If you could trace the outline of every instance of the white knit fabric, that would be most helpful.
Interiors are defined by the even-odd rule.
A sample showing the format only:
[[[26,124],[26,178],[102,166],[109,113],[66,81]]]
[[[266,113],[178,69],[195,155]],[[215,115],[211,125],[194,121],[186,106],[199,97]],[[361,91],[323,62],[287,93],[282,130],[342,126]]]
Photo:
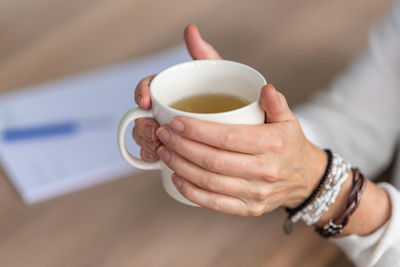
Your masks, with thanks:
[[[372,266],[387,267],[391,266],[395,267],[400,266],[400,194],[398,190],[391,185],[386,183],[380,183],[379,186],[385,189],[389,194],[392,204],[392,212],[391,219],[382,227],[370,235],[364,236],[351,235],[345,237],[333,238],[329,239],[344,250],[347,255],[357,266],[364,267]]]

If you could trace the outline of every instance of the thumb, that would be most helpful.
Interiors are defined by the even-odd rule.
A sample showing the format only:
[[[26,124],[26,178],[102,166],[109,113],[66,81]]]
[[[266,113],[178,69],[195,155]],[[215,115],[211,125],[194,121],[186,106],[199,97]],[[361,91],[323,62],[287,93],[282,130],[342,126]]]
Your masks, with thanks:
[[[195,59],[221,59],[221,57],[218,53],[212,46],[202,39],[202,38],[197,28],[194,24],[187,25],[184,31],[184,37],[185,41],[188,51],[194,60]]]
[[[260,104],[262,108],[266,114],[266,122],[268,123],[289,121],[295,119],[295,118],[288,105],[285,97],[281,93],[277,91],[273,85],[267,83],[262,89],[260,97]]]

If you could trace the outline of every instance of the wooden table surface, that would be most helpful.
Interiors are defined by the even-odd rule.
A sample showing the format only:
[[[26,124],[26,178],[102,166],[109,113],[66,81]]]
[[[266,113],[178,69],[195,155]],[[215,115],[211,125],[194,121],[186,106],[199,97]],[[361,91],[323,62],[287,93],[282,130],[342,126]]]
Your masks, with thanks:
[[[159,50],[182,41],[183,27],[189,23],[196,23],[206,39],[213,43],[225,58],[246,63],[261,71],[267,79],[287,95],[290,104],[302,103],[312,92],[324,86],[354,58],[365,45],[369,28],[386,12],[392,0],[338,0],[334,1],[304,0],[237,1],[217,0],[188,1],[104,0],[1,0],[0,5],[0,93],[18,89],[29,85],[130,59]],[[65,266],[338,266],[337,257],[340,253],[333,245],[317,236],[304,226],[297,225],[293,235],[285,236],[282,231],[284,212],[280,210],[255,218],[244,218],[221,214],[205,209],[185,206],[169,198],[163,191],[158,172],[144,172],[132,177],[127,177],[27,207],[10,184],[4,172],[0,170],[0,266],[38,266],[42,267]]]

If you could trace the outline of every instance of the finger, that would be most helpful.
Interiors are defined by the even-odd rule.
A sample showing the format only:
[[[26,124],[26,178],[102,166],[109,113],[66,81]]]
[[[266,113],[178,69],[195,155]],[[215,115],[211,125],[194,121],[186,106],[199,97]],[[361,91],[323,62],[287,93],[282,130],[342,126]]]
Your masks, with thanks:
[[[173,129],[180,135],[184,136],[186,138],[193,140],[215,147],[231,151],[252,154],[260,154],[268,150],[270,144],[280,141],[281,136],[275,127],[266,126],[265,124],[259,125],[235,125],[211,122],[185,117],[178,117],[171,121],[170,126]]]
[[[134,139],[137,144],[143,149],[150,153],[154,153],[158,151],[157,150],[161,145],[162,144],[159,140],[152,142],[154,141],[148,141],[143,138],[139,136],[134,136]]]
[[[194,60],[195,59],[221,59],[221,57],[218,53],[210,44],[203,40],[196,26],[192,24],[190,24],[185,28],[184,33],[184,37],[185,41],[188,51]]]
[[[156,152],[150,152],[144,149],[141,149],[140,152],[140,157],[145,161],[152,162],[158,160],[158,156]]]
[[[266,115],[267,122],[271,123],[276,122],[283,122],[288,121],[296,119],[289,107],[285,97],[281,93],[277,91],[273,85],[267,83],[262,89],[260,96],[260,104],[264,111],[265,111]]]
[[[134,95],[135,101],[141,108],[145,109],[149,109],[151,106],[150,87],[149,87],[152,80],[155,76],[156,75],[152,75],[141,80],[136,87]]]
[[[136,135],[137,136],[149,141],[157,141],[158,139],[155,133],[159,127],[159,125],[155,120],[148,118],[141,118],[136,120],[135,121],[135,125],[133,129],[133,133],[134,139]]]
[[[241,200],[237,198],[213,192],[207,191],[196,186],[190,182],[184,179],[176,174],[173,174],[172,179],[176,187],[181,194],[186,198],[192,202],[204,207],[221,212],[229,214],[234,214],[244,216],[248,215],[247,207],[245,203]]]
[[[176,134],[167,126],[163,126],[158,129],[156,133],[160,140],[168,149],[177,153],[186,159],[207,170],[221,174],[230,176],[247,178],[245,179],[263,178],[265,172],[266,164],[261,164],[263,161],[256,156],[252,155],[221,150],[198,142],[190,140]]]
[[[163,162],[173,171],[182,177],[199,187],[212,192],[220,193],[240,198],[247,198],[249,194],[247,190],[250,186],[248,181],[242,178],[226,176],[211,172],[196,165],[173,152],[168,150],[165,146],[161,146],[158,150],[157,153]]]

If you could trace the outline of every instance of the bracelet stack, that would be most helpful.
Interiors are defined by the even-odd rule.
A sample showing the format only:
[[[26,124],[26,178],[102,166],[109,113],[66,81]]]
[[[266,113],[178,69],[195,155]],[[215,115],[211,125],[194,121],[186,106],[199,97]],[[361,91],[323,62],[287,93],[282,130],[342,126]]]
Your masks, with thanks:
[[[290,233],[292,230],[292,225],[301,219],[308,225],[315,224],[324,214],[335,201],[340,191],[342,185],[349,175],[351,169],[351,165],[337,154],[327,149],[325,151],[328,155],[328,163],[325,173],[318,186],[310,196],[300,205],[296,208],[291,209],[286,208],[288,215],[284,225],[285,233]],[[362,193],[366,184],[364,176],[360,173],[358,169],[353,169],[353,183],[352,190],[347,202],[345,212],[338,218],[330,222],[323,227],[316,228],[316,232],[320,233],[322,236],[327,237],[341,233],[342,229],[347,223],[351,214],[355,211],[360,201]]]

